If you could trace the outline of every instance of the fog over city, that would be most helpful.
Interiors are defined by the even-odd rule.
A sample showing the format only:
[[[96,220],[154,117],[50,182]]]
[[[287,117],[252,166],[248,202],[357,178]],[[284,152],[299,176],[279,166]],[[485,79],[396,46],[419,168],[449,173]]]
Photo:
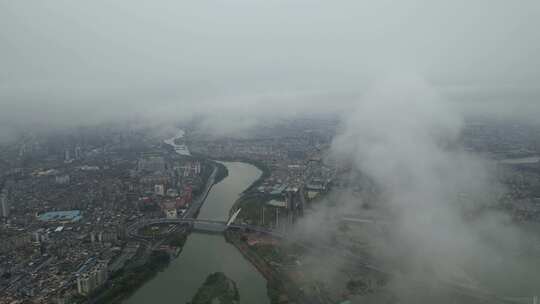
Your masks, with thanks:
[[[376,208],[351,189],[333,192],[322,200],[338,207],[317,207],[308,215],[296,221],[288,242],[318,242],[332,246],[334,230],[341,229],[340,218],[355,215],[376,217],[384,227],[365,232],[368,256],[375,257],[378,270],[396,277],[385,288],[401,303],[443,303],[448,291],[440,287],[440,282],[460,282],[490,296],[497,290],[526,290],[540,279],[534,270],[540,263],[520,254],[538,234],[515,227],[510,215],[495,206],[510,189],[497,179],[500,172],[493,160],[462,145],[467,122],[479,120],[538,126],[540,118],[540,2],[535,0],[375,1],[240,0],[158,1],[18,1],[0,0],[0,144],[9,145],[28,132],[53,134],[59,130],[123,122],[139,128],[150,126],[168,129],[192,123],[213,136],[241,137],[251,131],[306,117],[337,119],[337,130],[323,159],[351,171],[348,184],[361,175],[378,189]],[[338,278],[349,258],[322,251],[314,252],[298,262],[308,264],[317,259],[311,274]],[[364,303],[391,303],[386,299],[374,297]]]
[[[434,88],[422,79],[412,78],[387,79],[376,84],[358,103],[355,110],[345,115],[342,129],[332,144],[330,157],[348,163],[382,187],[380,209],[391,210],[380,221],[391,227],[389,235],[378,232],[366,233],[373,245],[370,252],[383,261],[384,267],[392,267],[399,277],[390,287],[404,304],[431,301],[446,303],[444,296],[447,291],[441,289],[438,283],[457,281],[472,284],[481,290],[487,288],[478,282],[486,279],[487,274],[499,273],[490,283],[503,289],[539,279],[535,274],[536,262],[530,263],[527,257],[517,258],[516,254],[528,247],[533,235],[518,229],[511,224],[509,217],[501,212],[485,212],[471,220],[462,217],[466,210],[495,204],[497,198],[505,193],[505,186],[497,182],[493,165],[456,145],[464,124],[463,119]],[[315,214],[299,221],[296,239],[317,240],[331,244],[332,232],[339,224],[334,220],[353,214],[373,215],[373,210],[365,210],[366,201],[346,193],[332,199],[341,207],[319,209]],[[337,269],[345,266],[347,259],[334,255],[323,255],[315,257],[327,262],[317,263],[314,272],[332,277],[340,275]],[[381,299],[366,299],[367,303],[382,303]],[[509,277],[521,279],[513,281]]]

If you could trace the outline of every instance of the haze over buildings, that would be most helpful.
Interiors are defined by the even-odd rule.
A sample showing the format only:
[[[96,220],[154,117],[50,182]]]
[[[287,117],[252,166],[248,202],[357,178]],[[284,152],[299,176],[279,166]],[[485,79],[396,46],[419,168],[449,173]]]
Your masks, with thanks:
[[[160,1],[124,0],[79,2],[64,0],[42,2],[0,0],[0,238],[6,245],[0,252],[0,290],[13,299],[91,299],[94,292],[114,280],[133,282],[131,269],[154,271],[178,255],[191,232],[206,225],[220,228],[270,284],[279,281],[275,294],[300,303],[332,303],[378,297],[375,303],[424,303],[428,300],[454,302],[466,293],[480,303],[520,296],[537,302],[540,259],[540,161],[540,2],[535,0],[377,1],[240,0]],[[230,165],[229,161],[249,162],[263,172],[222,214],[235,214],[235,225],[219,220],[202,223],[197,216],[214,184],[227,177],[227,165],[239,172],[247,169]]]

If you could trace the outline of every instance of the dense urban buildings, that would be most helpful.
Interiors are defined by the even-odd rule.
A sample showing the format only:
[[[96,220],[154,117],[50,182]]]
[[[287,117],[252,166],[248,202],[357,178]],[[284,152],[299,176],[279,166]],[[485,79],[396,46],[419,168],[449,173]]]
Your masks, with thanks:
[[[293,233],[296,223],[303,218],[312,216],[324,200],[332,201],[332,190],[353,189],[353,195],[363,195],[369,210],[369,197],[377,195],[377,187],[364,178],[350,179],[352,172],[329,155],[336,124],[292,121],[265,136],[257,135],[251,138],[211,138],[202,133],[189,132],[173,139],[173,145],[188,145],[191,155],[183,155],[160,137],[148,132],[118,131],[101,138],[98,144],[92,140],[98,133],[85,132],[66,148],[56,147],[56,138],[49,142],[46,137],[29,136],[4,151],[3,158],[12,160],[3,168],[0,201],[2,221],[1,229],[0,282],[1,303],[74,303],[97,297],[117,276],[122,269],[148,261],[151,251],[162,251],[173,256],[181,249],[176,245],[165,245],[163,236],[185,231],[182,219],[192,217],[203,202],[216,167],[209,160],[233,160],[251,163],[262,169],[262,175],[237,202],[231,213],[236,210],[233,221],[246,227],[259,227],[283,236]],[[499,125],[469,124],[463,133],[462,142],[467,149],[489,154],[499,178],[508,188],[490,208],[504,210],[515,221],[538,221],[540,214],[540,169],[537,146],[540,131],[529,126],[512,126],[507,129]],[[384,222],[378,214],[366,219],[366,212],[362,215],[349,214],[340,218],[341,224],[334,246],[353,246],[358,252],[365,223]],[[376,293],[387,279],[386,271],[378,270],[371,274],[351,273],[352,277],[363,277],[365,281],[347,280],[341,283],[353,293]],[[287,265],[285,256],[278,259],[261,253],[261,258],[280,269],[283,280],[291,280],[292,284],[310,286],[318,282],[296,274],[310,271],[301,265]],[[285,255],[302,256],[273,238],[247,233],[243,237],[248,251],[273,246]],[[342,298],[339,288],[328,286],[317,295],[306,291],[306,300],[332,303]],[[140,224],[159,219],[168,220],[176,224],[165,226]],[[281,290],[282,298],[289,293],[286,288]],[[236,233],[228,236],[234,244]],[[269,277],[275,276],[274,270],[267,273]],[[472,215],[480,210],[468,210]],[[240,250],[246,246],[238,243]],[[301,246],[317,246],[307,243]],[[326,126],[317,129],[314,125]]]
[[[420,304],[540,304],[540,34],[540,0],[481,0],[327,1],[310,0],[88,1],[38,1],[0,0],[0,304]]]

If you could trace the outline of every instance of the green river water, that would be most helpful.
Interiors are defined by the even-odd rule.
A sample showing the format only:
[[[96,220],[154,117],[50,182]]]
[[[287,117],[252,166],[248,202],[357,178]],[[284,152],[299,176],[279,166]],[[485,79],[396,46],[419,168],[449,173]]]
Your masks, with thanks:
[[[188,238],[180,255],[172,261],[168,268],[146,283],[123,303],[133,304],[166,303],[183,304],[191,300],[208,275],[215,272],[222,272],[231,279],[235,281],[239,290],[241,303],[257,303],[264,304],[269,303],[267,295],[266,280],[241,254],[235,247],[225,241],[224,236],[199,233],[192,233]],[[201,209],[198,217],[206,219],[227,220],[230,209],[243,190],[244,190],[261,175],[261,171],[252,165],[236,162],[224,162],[228,169],[229,173],[228,177],[213,187]]]

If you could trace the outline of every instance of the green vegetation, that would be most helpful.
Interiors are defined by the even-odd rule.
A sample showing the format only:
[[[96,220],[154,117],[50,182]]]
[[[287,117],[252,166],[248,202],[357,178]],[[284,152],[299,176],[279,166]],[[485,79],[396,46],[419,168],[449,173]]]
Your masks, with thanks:
[[[378,289],[386,285],[388,281],[388,276],[383,274],[378,273],[375,275],[369,276],[363,277],[365,278],[352,279],[348,281],[346,287],[348,291],[352,294],[362,294],[373,293]]]
[[[160,207],[156,203],[153,203],[149,204],[140,204],[139,210],[142,212],[153,212],[160,211]]]
[[[87,299],[84,295],[78,294],[74,294],[74,295],[70,297],[69,301],[71,302],[69,303],[84,303]]]
[[[166,224],[155,224],[157,225],[146,226],[141,229],[139,233],[145,236],[150,237],[155,237],[159,236],[168,231],[168,225]]]
[[[94,299],[93,304],[110,303],[119,302],[130,295],[146,282],[162,270],[167,267],[170,261],[170,255],[161,251],[153,251],[149,259],[145,264],[129,269],[125,269],[113,274],[111,286],[98,292],[90,297]]]
[[[261,244],[250,246],[246,245],[246,238],[241,234],[233,232],[225,232],[226,240],[240,250],[244,257],[252,263],[267,280],[267,294],[272,304],[285,303],[312,303],[311,299],[307,297],[304,292],[287,274],[282,267],[275,267],[276,264],[287,265],[295,264],[298,256],[305,254],[307,249],[302,245],[295,243],[287,243],[279,245]]]
[[[87,299],[91,299],[94,304],[114,303],[119,302],[129,296],[147,281],[152,278],[169,265],[171,257],[168,252],[160,251],[153,251],[147,261],[138,267],[131,263],[131,269],[129,266],[122,269],[113,274],[110,281],[106,287],[97,290],[87,298],[79,295],[76,299],[72,298],[73,303],[84,303]],[[187,240],[187,234],[179,232],[167,236],[163,244],[166,245],[182,248]]]
[[[360,294],[365,293],[368,291],[369,285],[365,282],[361,280],[349,280],[347,284],[347,288],[350,293],[355,294]]]
[[[282,250],[278,247],[273,245],[265,244],[258,244],[256,245],[251,247],[255,252],[258,256],[262,257],[265,261],[271,261],[277,263],[283,263],[285,260],[285,256]]]
[[[217,272],[209,275],[203,284],[198,290],[191,302],[187,304],[211,304],[215,303],[224,304],[235,304],[239,303],[239,293],[235,283],[221,272]]]
[[[187,239],[187,234],[183,233],[178,233],[170,235],[164,243],[170,246],[178,247],[182,248],[184,245]]]
[[[280,284],[278,284],[275,280],[271,280],[267,282],[267,293],[271,304],[278,304],[282,302],[281,299],[282,295],[286,292],[285,291]]]
[[[215,177],[214,184],[216,184],[220,182],[228,176],[228,170],[226,166],[218,162],[213,161],[206,159],[202,159],[198,157],[197,158],[201,163],[201,179],[205,185],[207,182],[214,169],[214,167],[218,169]],[[201,194],[200,191],[197,191],[197,194],[194,190],[194,194],[198,195]],[[204,189],[204,186],[200,188],[200,190]]]
[[[218,171],[217,172],[215,180],[215,183],[219,183],[220,182],[228,176],[228,170],[226,166],[221,163],[217,162],[212,162],[217,168]]]
[[[262,209],[271,198],[270,196],[266,195],[252,194],[254,195],[243,194],[235,203],[231,209],[231,212],[240,208],[243,209],[239,216],[243,221],[258,225],[263,226],[265,225],[261,222],[262,218]],[[270,223],[275,221],[274,216],[276,215],[268,209],[265,215],[265,223]]]

